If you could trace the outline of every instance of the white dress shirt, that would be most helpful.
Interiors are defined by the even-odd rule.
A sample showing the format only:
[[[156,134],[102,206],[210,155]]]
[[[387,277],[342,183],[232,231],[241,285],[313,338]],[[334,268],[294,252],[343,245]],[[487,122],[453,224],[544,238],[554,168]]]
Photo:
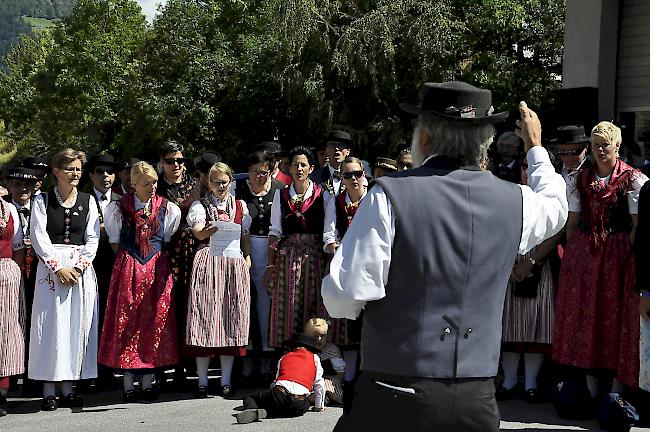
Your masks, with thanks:
[[[323,370],[319,356],[317,354],[313,354],[316,367],[316,374],[313,386],[314,397],[315,395],[314,406],[317,408],[324,408],[324,400],[325,392],[324,387]],[[283,387],[290,393],[296,395],[310,395],[311,393],[309,389],[304,386],[293,381],[283,380],[273,382],[272,387],[277,385]],[[276,381],[278,376],[282,359],[280,359],[277,364]]]
[[[110,189],[105,193],[101,192],[95,188],[93,188],[93,192],[95,196],[97,203],[98,203],[102,213],[102,217],[105,218],[106,216],[106,210],[111,201],[112,190]],[[101,198],[104,197],[104,199]]]
[[[626,192],[629,211],[629,214],[634,215],[638,214],[638,205],[640,190],[648,179],[648,177],[639,171],[638,174],[634,177],[630,185],[630,189]],[[577,180],[572,183],[567,185],[567,190],[569,211],[580,214],[581,210],[580,195],[578,187]],[[596,174],[594,177],[594,181],[602,180],[605,184],[609,184],[611,176],[600,177]]]
[[[278,189],[275,193],[271,210],[271,219],[270,217],[271,224],[269,232],[269,236],[274,236],[278,238],[282,238],[282,221],[281,198],[281,193],[282,189]],[[314,184],[311,180],[303,196],[303,201],[305,201],[313,195],[314,191]],[[293,183],[289,187],[289,196],[292,198],[297,195]],[[323,191],[323,199],[326,195],[330,195],[325,191]],[[328,244],[324,239],[324,245]]]
[[[395,228],[395,217],[392,210],[392,205],[383,189],[377,184],[368,193],[356,213],[352,223],[330,263],[330,273],[324,278],[322,286],[322,295],[325,306],[332,318],[342,318],[355,319],[368,301],[378,300],[385,297],[385,289],[388,279]],[[533,147],[527,152],[528,167],[528,185],[519,185],[522,191],[522,233],[518,252],[523,255],[535,246],[560,231],[566,222],[568,213],[565,184],[562,176],[556,173],[546,150],[542,147]]]
[[[324,250],[326,251],[327,245],[340,241],[340,235],[337,231],[336,224],[336,197],[327,193],[323,195],[324,200],[325,214],[323,238],[324,244]],[[352,202],[348,194],[345,194],[345,200],[346,204],[351,204]],[[367,187],[360,199],[361,202],[367,194],[368,190]]]
[[[332,181],[332,184],[335,196],[338,195],[341,187],[342,181],[340,178],[335,178],[333,173],[339,171],[340,175],[340,171],[328,164],[328,168],[330,172],[330,177]]]

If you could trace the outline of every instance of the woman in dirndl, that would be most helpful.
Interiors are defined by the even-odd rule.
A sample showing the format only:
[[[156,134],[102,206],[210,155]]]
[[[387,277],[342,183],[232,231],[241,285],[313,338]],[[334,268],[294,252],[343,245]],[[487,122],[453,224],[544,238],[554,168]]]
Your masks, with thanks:
[[[268,260],[264,277],[264,283],[270,291],[272,300],[271,305],[269,346],[278,348],[295,333],[302,332],[304,325],[311,317],[317,316],[328,317],[320,293],[320,287],[325,268],[323,248],[323,233],[325,214],[323,188],[310,180],[309,176],[314,169],[315,159],[311,150],[303,147],[297,147],[289,152],[293,182],[289,188],[276,191],[272,207],[269,241]],[[335,344],[337,339],[333,337]]]
[[[106,210],[106,229],[111,245],[117,254],[113,267],[99,353],[99,364],[124,371],[124,402],[135,402],[139,397],[135,391],[134,377],[139,375],[143,400],[156,400],[152,385],[155,370],[178,363],[179,353],[175,316],[174,285],[169,255],[164,249],[178,228],[181,216],[180,209],[175,204],[156,194],[158,175],[152,166],[142,161],[132,166],[131,179],[135,190],[126,194],[118,201],[111,202]]]
[[[20,263],[24,262],[24,255],[23,234],[18,214],[15,206],[0,199],[0,417],[7,415],[7,397],[10,381],[10,377],[24,372],[25,345],[26,335],[25,297],[21,277]]]
[[[545,355],[550,355],[553,333],[554,315],[555,285],[551,269],[551,263],[548,259],[555,249],[562,232],[545,241],[524,255],[517,255],[511,274],[506,293],[503,316],[501,365],[504,372],[504,383],[496,389],[496,400],[512,399],[520,395],[517,387],[518,369],[522,353],[524,358],[524,375],[525,381],[523,399],[530,403],[542,403],[543,399],[538,389],[537,380]],[[520,161],[520,165],[522,184],[527,185],[527,160],[525,156]]]
[[[30,236],[33,248],[39,258],[31,320],[28,374],[30,379],[44,381],[42,410],[50,411],[58,408],[55,383],[61,383],[61,404],[71,407],[83,407],[83,400],[74,392],[73,384],[76,380],[97,378],[98,319],[97,312],[97,282],[92,263],[97,250],[99,238],[99,222],[97,206],[94,196],[77,190],[86,156],[83,152],[65,148],[52,159],[52,169],[56,184],[52,192],[39,194],[34,201],[31,215]]]
[[[196,357],[197,374],[199,378],[197,397],[204,398],[208,396],[208,370],[211,356],[219,356],[221,367],[221,394],[229,397],[232,393],[231,375],[235,356],[244,356],[248,345],[250,304],[250,247],[249,230],[251,223],[246,204],[229,193],[235,176],[228,165],[218,162],[211,167],[208,174],[210,192],[192,204],[186,220],[201,245],[195,256],[190,281],[187,308],[188,309],[185,345],[185,354]],[[220,248],[210,244],[210,238],[221,229],[227,235],[228,247]],[[216,244],[216,239],[211,240]]]
[[[325,214],[325,225],[324,240],[326,252],[333,255],[348,229],[361,202],[365,198],[367,191],[366,173],[360,160],[354,157],[348,157],[341,163],[340,170],[343,184],[345,188],[335,198],[325,194],[326,209]],[[362,315],[356,320],[338,319],[330,321],[333,335],[339,335],[336,343],[342,351],[345,364],[345,374],[343,380],[344,384],[351,382],[356,378],[358,356],[361,337],[361,329]]]
[[[621,129],[609,122],[600,122],[591,131],[591,149],[595,164],[579,173],[575,188],[569,191],[569,218],[567,224],[567,244],[560,269],[555,312],[555,326],[553,344],[553,359],[562,364],[578,367],[584,370],[592,397],[598,394],[599,387],[598,378],[614,378],[612,392],[622,391],[622,384],[637,388],[639,377],[639,297],[635,290],[635,264],[631,246],[637,224],[639,191],[648,178],[618,158],[621,141]]]

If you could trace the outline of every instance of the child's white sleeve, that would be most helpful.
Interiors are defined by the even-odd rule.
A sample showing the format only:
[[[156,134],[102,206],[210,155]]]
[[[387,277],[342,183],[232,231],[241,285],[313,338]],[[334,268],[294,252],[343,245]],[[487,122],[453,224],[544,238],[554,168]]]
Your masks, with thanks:
[[[318,355],[314,354],[314,359],[316,367],[316,375],[313,387],[315,399],[314,404],[315,408],[319,409],[324,408],[324,400],[325,392],[324,388],[323,369]]]

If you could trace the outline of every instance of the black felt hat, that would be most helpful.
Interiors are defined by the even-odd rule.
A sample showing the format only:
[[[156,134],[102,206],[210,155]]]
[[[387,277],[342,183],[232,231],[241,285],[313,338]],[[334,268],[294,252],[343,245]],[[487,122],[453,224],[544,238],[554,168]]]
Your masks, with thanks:
[[[587,143],[591,140],[586,134],[583,125],[568,125],[557,128],[554,138],[549,143],[557,145],[568,144],[574,144]]]
[[[326,145],[330,142],[335,142],[343,144],[349,149],[354,143],[349,133],[343,131],[337,130],[330,130],[324,139],[322,144]]]
[[[317,346],[317,342],[316,338],[299,333],[294,333],[291,339],[284,342],[284,345],[288,347],[293,349],[301,347],[304,347],[314,353],[320,353],[321,351]]]
[[[136,158],[125,158],[127,159],[123,159],[120,163],[120,170],[129,169],[133,168],[134,165],[138,162],[140,162],[140,159]]]
[[[117,170],[121,167],[121,163],[115,161],[114,155],[109,154],[101,154],[97,155],[94,155],[89,158],[85,165],[85,169],[89,172],[93,170],[98,166],[108,166],[113,168]]]
[[[452,121],[474,124],[488,124],[504,121],[508,116],[507,112],[493,114],[493,109],[490,90],[482,89],[460,81],[439,83],[425,83],[420,93],[420,102],[418,106],[407,104],[400,104],[401,109],[408,113],[416,115],[429,115]]]
[[[207,174],[212,166],[217,162],[221,162],[222,158],[221,158],[220,154],[212,151],[207,151],[202,154],[194,159],[194,164],[197,170],[202,173]]]
[[[22,165],[23,167],[30,168],[35,169],[33,168],[40,169],[49,169],[50,166],[45,158],[41,156],[34,156],[32,157],[28,157],[23,160]]]
[[[281,144],[273,141],[267,142],[262,142],[253,146],[253,151],[264,151],[275,156],[282,156],[284,153]]]
[[[21,180],[35,182],[42,180],[42,177],[39,176],[35,170],[29,168],[21,167],[14,167],[9,169],[6,178],[9,179]]]

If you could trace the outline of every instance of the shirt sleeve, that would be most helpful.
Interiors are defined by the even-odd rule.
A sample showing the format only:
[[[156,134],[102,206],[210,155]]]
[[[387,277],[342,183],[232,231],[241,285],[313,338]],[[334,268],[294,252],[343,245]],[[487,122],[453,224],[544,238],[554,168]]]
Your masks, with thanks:
[[[374,185],[361,203],[341,244],[332,258],[329,275],[324,278],[321,291],[324,303],[331,317],[340,318],[356,319],[366,302],[385,298],[385,286],[387,282],[391,259],[391,254],[395,230],[395,220],[390,201],[380,185]]]
[[[535,246],[559,232],[565,225],[568,215],[568,207],[566,193],[566,185],[562,176],[555,172],[554,168],[550,161],[547,150],[542,147],[533,147],[527,152],[528,167],[528,185],[520,185],[522,191],[523,209],[522,232],[519,248],[519,254],[523,255]]]
[[[328,193],[323,193],[323,196],[325,211],[323,238],[324,248],[331,243],[335,243],[337,239],[336,226],[336,198]]]
[[[55,258],[54,249],[46,229],[47,225],[47,216],[45,198],[48,195],[41,193],[33,200],[32,204],[30,228],[30,237],[34,251],[39,257],[50,271],[56,272],[63,267]]]
[[[106,216],[104,220],[105,229],[109,239],[109,242],[115,244],[120,244],[120,235],[122,227],[122,216],[121,209],[120,205],[118,201],[113,201],[106,207]]]
[[[178,229],[181,221],[181,211],[179,207],[175,204],[168,200],[167,205],[167,209],[164,221],[165,225],[164,232],[164,242],[169,243],[171,239],[174,234]]]
[[[21,226],[21,220],[18,214],[16,207],[12,204],[7,204],[9,208],[11,217],[13,221],[12,246],[12,250],[16,251],[24,248],[23,236],[23,232]]]
[[[198,200],[192,203],[188,212],[186,219],[188,226],[192,227],[196,224],[206,225],[207,217],[206,213],[205,208],[201,202]]]
[[[251,217],[248,209],[248,205],[243,200],[239,200],[243,212],[242,223],[242,234],[247,234],[249,233],[252,222],[252,218]]]
[[[314,359],[316,367],[316,375],[315,380],[313,386],[314,394],[315,398],[314,403],[315,408],[320,409],[324,408],[325,391],[324,387],[323,370],[320,360],[318,355],[314,354]]]
[[[638,214],[639,196],[641,188],[649,178],[646,175],[638,171],[634,175],[629,191],[627,192],[627,196],[629,212],[632,216]]]
[[[275,191],[273,202],[271,209],[271,225],[269,231],[269,236],[274,236],[278,238],[282,237],[282,221],[281,208],[280,199],[281,201],[280,193],[280,189]]]
[[[88,266],[92,265],[92,261],[95,259],[99,243],[100,229],[99,212],[96,199],[91,194],[89,204],[89,211],[87,217],[87,221],[84,236],[85,243],[80,252],[79,258],[77,262],[74,266],[84,271]]]

